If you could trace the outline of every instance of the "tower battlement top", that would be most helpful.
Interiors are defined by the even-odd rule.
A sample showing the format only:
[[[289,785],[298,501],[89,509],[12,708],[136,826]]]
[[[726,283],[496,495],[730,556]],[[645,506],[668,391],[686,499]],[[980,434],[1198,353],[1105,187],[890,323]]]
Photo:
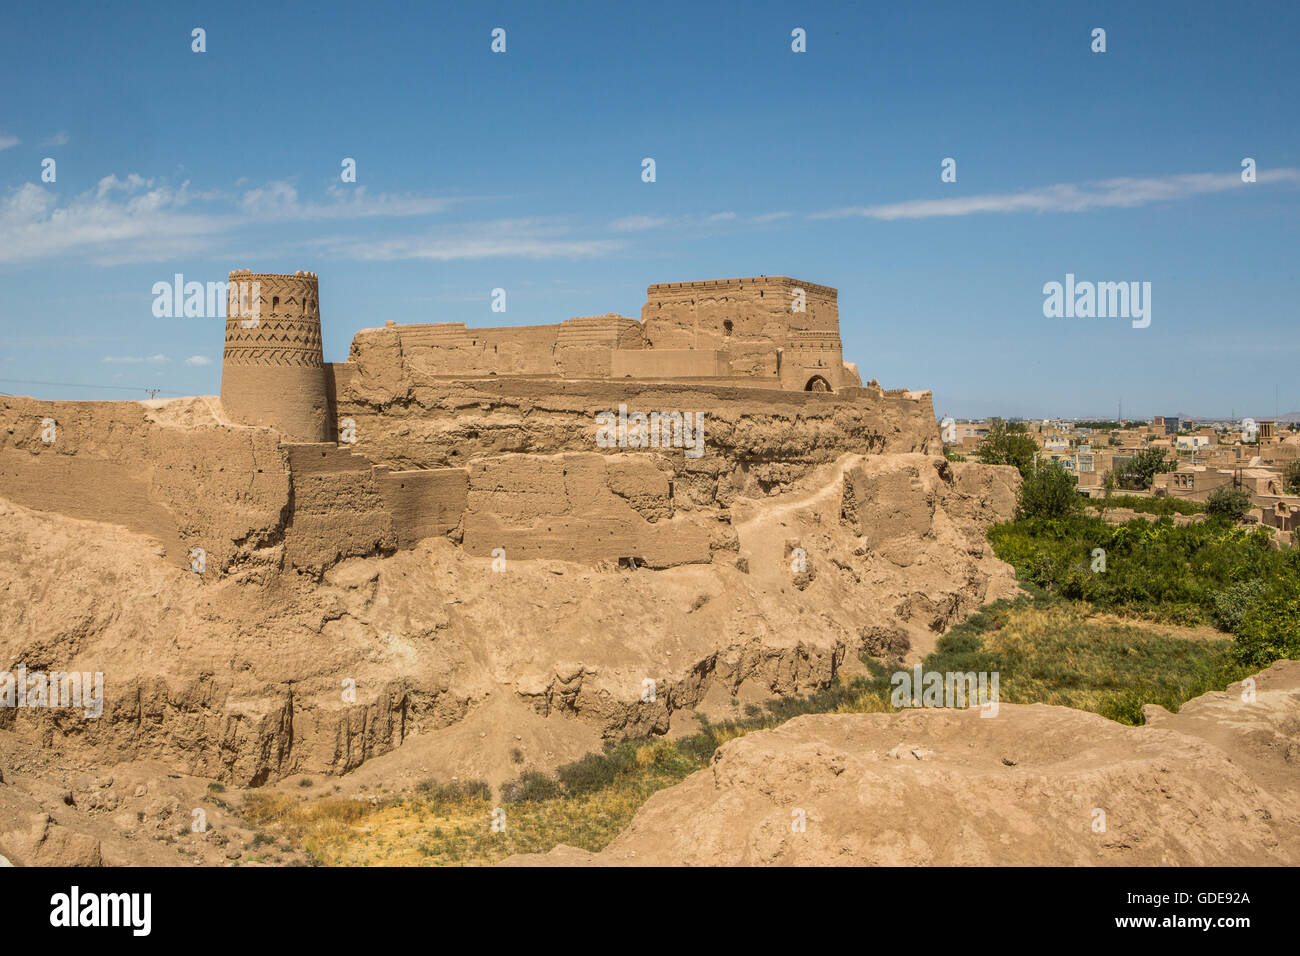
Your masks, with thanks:
[[[682,282],[659,283],[650,285],[646,291],[652,296],[656,293],[703,290],[739,290],[748,286],[757,288],[784,287],[796,287],[832,298],[837,297],[837,290],[833,287],[803,281],[787,276],[760,276],[756,277],[741,277]]]
[[[254,273],[248,268],[231,271],[228,276],[232,279],[275,279],[282,280],[299,279],[318,280],[318,275],[313,272],[299,270],[293,274]]]

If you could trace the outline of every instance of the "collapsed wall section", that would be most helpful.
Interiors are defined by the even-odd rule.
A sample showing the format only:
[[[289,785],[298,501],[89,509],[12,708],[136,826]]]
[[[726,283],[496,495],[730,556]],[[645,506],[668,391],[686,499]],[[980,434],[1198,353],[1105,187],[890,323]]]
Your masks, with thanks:
[[[469,329],[463,322],[390,326],[405,361],[411,368],[427,375],[447,376],[468,375],[530,375],[575,378],[607,378],[610,374],[610,354],[615,350],[634,350],[644,346],[639,321],[611,313],[603,316],[574,317],[558,324],[547,325]],[[356,335],[361,338],[378,330],[363,330]]]
[[[671,465],[660,457],[580,453],[550,456],[512,455],[476,460],[468,467],[468,498],[462,545],[470,555],[488,556],[502,548],[506,558],[556,558],[586,563],[622,561],[634,566],[658,568],[711,561],[710,520],[698,514],[675,515]]]
[[[70,517],[116,524],[153,537],[163,545],[169,562],[189,567],[192,549],[201,548],[206,566],[219,570],[276,540],[289,504],[289,466],[273,432],[214,424],[167,426],[156,420],[150,407],[141,402],[50,402],[27,398],[0,398],[0,496],[35,510],[56,512]]]

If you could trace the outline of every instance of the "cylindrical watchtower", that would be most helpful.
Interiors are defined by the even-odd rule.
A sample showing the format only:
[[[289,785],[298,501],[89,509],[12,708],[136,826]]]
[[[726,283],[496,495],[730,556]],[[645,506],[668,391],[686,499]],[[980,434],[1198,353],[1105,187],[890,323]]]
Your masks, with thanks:
[[[317,274],[299,271],[293,275],[255,274],[246,269],[230,272],[221,387],[222,406],[232,422],[276,428],[288,442],[324,442],[333,438],[328,411],[327,379],[323,359]]]

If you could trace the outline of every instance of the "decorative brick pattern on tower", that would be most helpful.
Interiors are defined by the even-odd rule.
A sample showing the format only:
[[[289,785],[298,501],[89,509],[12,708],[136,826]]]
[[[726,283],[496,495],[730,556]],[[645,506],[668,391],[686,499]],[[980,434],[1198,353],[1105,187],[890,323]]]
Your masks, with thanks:
[[[230,272],[221,389],[222,405],[228,417],[236,423],[273,427],[288,442],[319,442],[333,440],[333,426],[329,419],[327,376],[322,351],[318,280],[315,273],[298,272],[293,275],[255,274],[248,270]]]

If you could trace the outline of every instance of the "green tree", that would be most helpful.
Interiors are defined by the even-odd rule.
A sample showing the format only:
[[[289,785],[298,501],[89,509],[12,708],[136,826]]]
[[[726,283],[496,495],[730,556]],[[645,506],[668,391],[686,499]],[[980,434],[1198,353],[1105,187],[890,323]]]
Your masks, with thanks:
[[[1256,667],[1265,667],[1280,658],[1300,659],[1300,598],[1294,593],[1275,592],[1251,607],[1243,617],[1236,635],[1235,655],[1241,663]]]
[[[1076,479],[1058,463],[1042,464],[1023,479],[1018,498],[1016,518],[1068,518],[1079,514],[1083,508],[1077,489]]]
[[[1139,452],[1121,468],[1118,480],[1122,487],[1133,490],[1147,490],[1152,486],[1155,474],[1171,472],[1177,467],[1175,460],[1166,461],[1166,448],[1149,448]]]
[[[1227,484],[1218,488],[1209,495],[1206,504],[1206,513],[1212,517],[1218,516],[1225,517],[1235,522],[1243,519],[1250,510],[1252,502],[1252,496],[1244,490]]]
[[[1015,465],[1026,479],[1033,473],[1035,460],[1038,448],[1023,423],[1008,423],[998,417],[989,420],[989,430],[976,453],[978,460],[988,464],[1006,464]]]
[[[1103,475],[1101,484],[1103,491],[1103,496],[1096,501],[1096,506],[1100,514],[1104,516],[1106,511],[1113,503],[1112,499],[1117,486],[1116,478],[1113,471],[1107,470]]]
[[[1284,471],[1284,490],[1289,494],[1300,494],[1300,459],[1288,463]]]

